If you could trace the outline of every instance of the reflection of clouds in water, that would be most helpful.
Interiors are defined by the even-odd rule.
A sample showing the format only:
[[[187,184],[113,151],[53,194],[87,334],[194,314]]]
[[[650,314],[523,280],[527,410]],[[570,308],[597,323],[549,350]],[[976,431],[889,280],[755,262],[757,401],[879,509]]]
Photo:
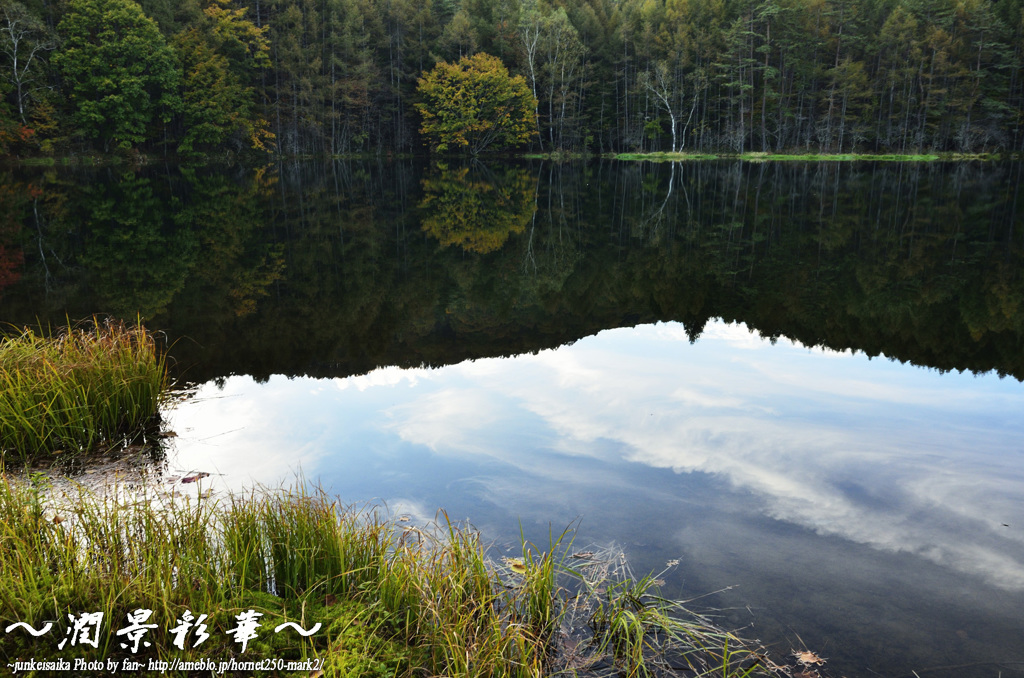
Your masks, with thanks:
[[[396,521],[400,525],[412,527],[418,527],[432,523],[437,516],[437,508],[428,506],[421,502],[414,499],[400,497],[387,500],[385,516]]]
[[[743,349],[754,350],[763,348],[765,342],[758,332],[749,330],[745,325],[732,323],[710,322],[701,334],[701,340],[708,340],[719,341],[735,349]],[[689,341],[683,327],[674,323],[658,324],[659,331],[658,338],[665,338],[678,341]]]
[[[889,551],[912,553],[1011,590],[1024,590],[1024,558],[1019,539],[1003,528],[1024,489],[1022,474],[1005,456],[1019,457],[1020,430],[990,430],[975,417],[1024,410],[1021,388],[986,388],[994,383],[949,383],[963,375],[946,375],[876,360],[869,369],[865,357],[829,352],[827,364],[801,347],[782,341],[769,353],[721,354],[722,344],[752,351],[767,344],[741,327],[714,324],[694,348],[677,345],[686,339],[681,327],[670,325],[606,332],[568,348],[492,363],[485,379],[473,387],[508,395],[552,430],[558,452],[592,455],[613,450],[625,460],[681,472],[709,472],[761,497],[768,516]],[[400,429],[406,441],[427,442],[441,454],[471,451],[462,438],[467,430],[480,435],[482,426],[469,422],[486,398],[476,394],[466,412],[409,403]],[[556,459],[532,458],[488,438],[487,453],[549,482],[577,482]],[[514,497],[525,490],[493,482],[490,492]],[[446,436],[453,437],[454,444],[437,445]],[[639,340],[624,344],[622,333]]]
[[[484,432],[498,422],[499,409],[491,402],[490,394],[486,391],[474,388],[448,388],[427,394],[417,399],[411,404],[402,405],[389,409],[388,416],[395,421],[395,430],[403,440],[410,440],[426,446],[435,451],[447,449],[472,454],[493,454],[492,445]]]
[[[431,371],[424,369],[404,369],[394,366],[390,366],[374,370],[366,374],[340,379],[331,380],[340,391],[351,387],[361,391],[380,386],[395,386],[406,383],[411,387],[415,387],[421,378],[429,377]]]
[[[693,347],[678,323],[608,331],[565,348],[509,359],[486,359],[435,370],[386,368],[364,375],[333,381],[273,378],[266,386],[231,377],[220,392],[208,385],[199,390],[200,404],[185,404],[169,415],[180,437],[178,466],[231,471],[232,483],[288,481],[299,467],[309,476],[341,473],[359,483],[384,478],[389,460],[417,461],[443,487],[472,475],[472,486],[454,486],[440,491],[473,495],[524,516],[558,520],[552,513],[587,511],[613,493],[633,517],[641,520],[644,503],[661,501],[628,465],[714,474],[742,492],[754,493],[768,516],[890,552],[908,552],[1012,590],[1024,590],[1024,541],[1020,527],[1009,531],[1001,523],[1024,524],[1018,501],[1024,490],[1022,459],[1024,389],[1016,382],[939,373],[844,353],[807,349],[781,339],[774,348],[742,326],[711,323]],[[456,465],[453,471],[432,471],[442,458]],[[435,453],[428,460],[421,445]]]
[[[928,475],[911,479],[906,488],[923,504],[942,508],[957,515],[966,521],[975,521],[980,526],[1000,525],[1024,519],[1020,501],[1020,488],[1024,487],[1024,471],[1007,467],[988,469],[988,475],[975,468],[936,469]],[[1001,531],[1002,535],[1008,539],[1024,542],[1024,531]],[[1016,508],[1016,515],[1008,513]]]
[[[250,377],[229,377],[220,388],[212,383],[202,385],[190,400],[164,412],[168,428],[176,433],[170,461],[172,467],[184,471],[202,471],[214,473],[220,489],[242,490],[258,483],[273,486],[294,481],[300,473],[316,467],[324,452],[323,441],[329,436],[321,418],[303,407],[311,395],[319,398],[324,391],[324,382],[273,377],[264,385],[256,384]],[[309,431],[319,431],[319,435],[311,436]]]

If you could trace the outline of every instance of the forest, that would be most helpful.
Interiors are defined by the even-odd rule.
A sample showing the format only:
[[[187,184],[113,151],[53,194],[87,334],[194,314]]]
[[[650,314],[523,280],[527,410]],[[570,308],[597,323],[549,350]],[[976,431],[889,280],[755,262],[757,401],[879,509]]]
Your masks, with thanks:
[[[560,346],[609,328],[678,320],[695,341],[712,318],[744,323],[767,337],[893,358],[942,370],[996,371],[1024,381],[1023,246],[1017,196],[1024,164],[1003,162],[939,163],[741,162],[658,163],[513,161],[429,163],[382,159],[272,165],[257,171],[164,164],[133,169],[114,166],[0,173],[0,304],[12,326],[54,327],[101,311],[163,328],[182,377],[199,383],[230,374],[348,376],[386,365],[439,365]]]
[[[434,68],[483,54],[529,90],[532,128],[503,145],[530,152],[635,152],[996,153],[1024,151],[1024,0],[141,0],[0,0],[0,154],[25,156],[139,152],[197,159],[255,154],[312,155],[421,153],[431,148],[423,136],[423,80]]]

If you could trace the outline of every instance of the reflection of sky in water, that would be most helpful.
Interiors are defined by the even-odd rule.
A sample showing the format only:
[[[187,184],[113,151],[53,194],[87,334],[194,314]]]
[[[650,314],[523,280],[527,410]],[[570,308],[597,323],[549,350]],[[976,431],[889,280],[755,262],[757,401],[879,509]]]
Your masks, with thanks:
[[[935,372],[862,356],[804,349],[781,339],[775,347],[738,325],[712,324],[691,347],[681,326],[672,324],[606,331],[567,347],[509,359],[485,359],[435,370],[380,369],[364,376],[334,380],[274,378],[260,386],[245,378],[229,378],[222,389],[205,385],[195,399],[169,414],[179,437],[177,464],[184,470],[217,470],[230,487],[287,482],[299,469],[349,501],[384,500],[394,510],[429,518],[441,506],[489,531],[515,533],[518,525],[563,527],[580,515],[588,535],[705,561],[730,576],[757,569],[759,586],[786,573],[787,564],[767,546],[750,545],[760,536],[799,551],[805,564],[854,556],[830,540],[869,546],[879,556],[825,566],[832,574],[807,573],[821,587],[838,586],[837,579],[877,578],[884,553],[911,570],[888,576],[949,587],[943,576],[970,577],[972,593],[1001,589],[1015,599],[1024,589],[1024,386],[1012,380]]]

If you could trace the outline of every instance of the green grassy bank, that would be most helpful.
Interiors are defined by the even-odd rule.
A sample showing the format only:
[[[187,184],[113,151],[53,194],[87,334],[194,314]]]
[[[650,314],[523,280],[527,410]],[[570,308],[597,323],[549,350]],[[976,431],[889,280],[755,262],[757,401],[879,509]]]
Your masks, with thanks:
[[[246,675],[361,676],[602,676],[687,675],[733,677],[771,675],[771,664],[732,634],[658,595],[653,578],[625,578],[615,567],[622,559],[571,553],[567,537],[541,548],[525,543],[520,558],[491,561],[475,531],[442,520],[430,526],[410,526],[372,511],[344,509],[322,492],[258,492],[242,498],[175,500],[149,493],[55,498],[27,482],[0,481],[0,626],[9,629],[0,646],[1,663],[53,660],[114,663],[165,661],[169,675],[213,675],[213,671],[174,671],[174,662],[269,662]],[[92,644],[57,644],[74,638],[73,617],[103,612]],[[119,635],[141,608],[151,612],[142,622],[156,625],[144,633],[134,654],[132,635]],[[243,651],[237,629],[245,615],[259,622]],[[198,644],[197,622],[206,624],[207,639]],[[181,648],[174,645],[174,629],[184,628]],[[299,626],[274,631],[288,621]]]
[[[0,339],[0,457],[4,462],[23,461],[45,455],[90,452],[102,445],[114,445],[141,434],[157,415],[160,398],[168,385],[165,366],[153,336],[141,327],[131,327],[119,322],[92,322],[88,327],[65,329],[55,337],[42,337],[29,330]]]
[[[930,162],[941,161],[954,162],[977,161],[993,161],[1019,159],[1019,154],[1011,153],[998,154],[992,153],[967,154],[961,153],[878,154],[860,153],[779,153],[757,152],[735,153],[651,152],[647,153],[607,153],[599,156],[604,159],[625,161],[675,162],[706,160],[741,160],[751,162],[786,161],[821,162]],[[525,158],[559,161],[569,161],[589,159],[596,156],[561,152],[526,154]]]
[[[810,153],[778,153],[752,152],[735,154],[723,153],[714,154],[686,153],[621,153],[602,156],[611,159],[629,161],[675,162],[680,161],[729,159],[736,159],[753,162],[782,161],[826,162],[874,161],[879,162],[913,162],[993,160],[1008,159],[1010,155],[988,154],[959,154],[953,153],[931,154],[866,154],[854,153],[832,154]]]

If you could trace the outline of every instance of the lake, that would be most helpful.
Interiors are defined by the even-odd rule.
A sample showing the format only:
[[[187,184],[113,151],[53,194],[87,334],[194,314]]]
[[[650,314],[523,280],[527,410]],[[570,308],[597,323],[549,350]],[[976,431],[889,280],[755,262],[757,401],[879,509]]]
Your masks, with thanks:
[[[380,503],[418,523],[433,520],[439,509],[478,528],[498,556],[518,546],[521,531],[536,544],[573,527],[576,547],[621,548],[636,574],[659,573],[666,596],[687,599],[780,654],[806,647],[829,659],[831,673],[848,676],[1024,676],[1024,202],[1020,163],[835,163],[702,161],[690,163],[432,163],[396,161],[282,164],[258,169],[164,167],[6,171],[0,181],[0,322],[56,326],[99,313],[143,321],[166,337],[183,398],[163,414],[174,436],[151,466],[168,481],[195,472],[212,473],[200,491],[224,492],[304,480],[321,484],[349,504]]]

